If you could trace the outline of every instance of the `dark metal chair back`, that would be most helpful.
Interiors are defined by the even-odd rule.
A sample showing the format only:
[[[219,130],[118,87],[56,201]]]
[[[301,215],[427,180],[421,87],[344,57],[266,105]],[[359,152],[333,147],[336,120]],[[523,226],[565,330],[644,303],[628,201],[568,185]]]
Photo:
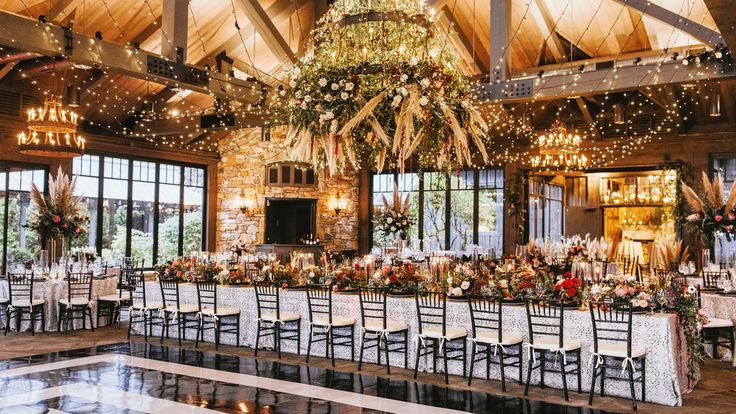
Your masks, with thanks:
[[[259,276],[260,272],[260,270],[258,267],[258,262],[254,261],[249,261],[245,263],[244,270],[244,274],[246,278],[250,278],[252,280],[257,280]]]
[[[327,318],[329,324],[332,324],[332,290],[331,286],[311,284],[307,286],[307,294],[309,313],[310,322],[313,322],[316,318],[323,317]]]
[[[10,304],[28,301],[29,303],[32,302],[33,297],[34,273],[8,273],[7,278],[9,285],[9,302]]]
[[[361,320],[363,326],[372,321],[381,321],[381,325],[384,330],[387,328],[386,317],[386,294],[385,289],[377,287],[372,288],[364,287],[359,288],[359,296],[361,308]]]
[[[67,297],[70,303],[74,299],[81,299],[88,302],[91,300],[92,274],[91,272],[76,272],[67,274],[67,291],[68,295]]]
[[[128,276],[129,285],[132,293],[132,297],[133,303],[137,306],[140,304],[143,308],[147,307],[147,300],[145,278],[144,274],[142,272],[138,273],[134,273]]]
[[[446,336],[446,294],[439,292],[420,291],[415,294],[415,299],[417,310],[417,315],[419,323],[419,334],[422,334],[427,327],[437,326],[441,327],[442,332],[442,336]]]
[[[260,319],[264,313],[274,313],[277,320],[280,320],[280,288],[269,282],[255,283],[256,301],[257,301],[258,317]]]
[[[622,269],[623,273],[628,275],[632,275],[636,274],[638,261],[638,257],[634,256],[635,257],[627,256],[623,256],[622,261]]]
[[[161,279],[160,278],[159,283],[161,291],[161,295],[164,308],[173,307],[177,309],[180,307],[179,280]]]
[[[562,348],[564,341],[563,319],[564,307],[562,304],[556,305],[550,304],[548,301],[536,299],[527,299],[526,304],[529,333],[530,342],[533,344],[535,339],[540,336],[557,337],[559,342],[559,347]]]
[[[591,274],[590,276],[592,283],[600,283],[605,279],[607,275],[608,263],[609,263],[607,259],[595,259],[591,261]]]
[[[631,357],[632,347],[632,309],[631,305],[612,305],[601,302],[590,302],[590,309],[593,331],[593,349],[595,353],[598,353],[600,341],[610,343],[620,342],[626,343],[627,357]]]
[[[703,287],[708,288],[718,288],[718,281],[723,277],[724,273],[722,272],[713,272],[703,271]]]
[[[212,309],[214,314],[218,313],[217,312],[217,283],[213,281],[197,281],[196,285],[198,297],[198,309],[200,312],[204,309]]]
[[[502,333],[502,298],[498,296],[497,297],[489,296],[473,296],[468,299],[470,313],[471,317],[473,337],[477,337],[479,331],[497,331],[499,344],[503,342]]]

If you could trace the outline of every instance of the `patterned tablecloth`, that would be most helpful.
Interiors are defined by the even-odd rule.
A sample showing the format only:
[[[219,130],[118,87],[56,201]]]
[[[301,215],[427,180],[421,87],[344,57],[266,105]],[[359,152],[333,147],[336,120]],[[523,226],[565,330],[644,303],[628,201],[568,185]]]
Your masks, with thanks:
[[[647,348],[646,373],[647,401],[673,406],[682,405],[682,394],[689,391],[694,384],[688,384],[686,342],[682,329],[678,329],[677,315],[672,314],[657,314],[653,315],[634,315],[633,326],[634,345]],[[218,291],[218,305],[241,308],[241,345],[252,347],[255,343],[257,311],[254,288],[221,286]],[[593,337],[590,313],[573,309],[565,314],[565,337],[579,340],[583,343],[582,354],[582,382],[584,390],[589,390],[592,366],[588,366]],[[409,367],[413,366],[416,346],[414,336],[417,332],[416,304],[413,298],[388,298],[388,314],[391,319],[408,323],[410,338]],[[282,311],[291,311],[302,315],[301,327],[302,333],[301,352],[306,353],[308,330],[308,307],[305,291],[284,291],[281,299]],[[335,294],[333,302],[334,315],[354,318],[356,322],[356,358],[360,339],[360,308],[358,295]],[[524,306],[504,306],[503,322],[508,331],[518,332],[528,339],[526,312]],[[464,327],[470,332],[472,327],[467,303],[450,301],[447,305],[448,313],[448,326]],[[606,381],[606,394],[628,397],[630,393],[627,382],[617,381]],[[196,288],[189,284],[182,284],[182,303],[197,304]],[[160,300],[160,290],[156,282],[147,282],[148,302]],[[549,386],[561,388],[561,376],[552,374],[544,381]],[[462,374],[462,367],[458,361],[450,362],[449,371],[453,374]],[[336,347],[336,357],[350,359],[348,348]],[[313,345],[313,355],[324,355],[324,343]],[[390,356],[392,365],[403,365],[403,356],[396,354]],[[485,376],[485,364],[476,364],[475,376]],[[294,342],[284,342],[283,351],[296,352]],[[366,361],[375,361],[375,353],[366,352]],[[223,335],[223,343],[234,343],[232,336]],[[142,323],[133,326],[134,332],[142,334]],[[492,368],[491,377],[500,379],[500,372]],[[538,383],[538,371],[532,378],[532,383]],[[187,332],[187,337],[194,340],[195,332]],[[205,339],[213,342],[211,329]],[[426,361],[420,361],[420,369],[426,368]],[[269,346],[273,343],[267,338],[263,344]],[[172,336],[177,334],[172,328]]]
[[[43,281],[34,281],[33,291],[34,299],[44,299],[46,303],[45,306],[45,319],[47,331],[56,331],[58,322],[59,308],[58,301],[68,296],[65,280],[47,280]],[[117,293],[118,276],[112,276],[101,279],[94,278],[92,282],[91,306],[93,323],[96,324],[97,298],[103,296]],[[0,280],[0,297],[4,298],[8,298],[8,280]],[[82,326],[81,320],[77,320],[74,323],[74,329],[80,329]],[[23,322],[21,330],[27,329],[29,322]],[[102,324],[107,322],[103,318],[99,321]],[[11,320],[11,330],[15,325]]]
[[[716,294],[702,293],[701,296],[701,305],[706,314],[706,316],[714,318],[736,321],[736,296]],[[725,361],[731,359],[734,366],[736,366],[735,358],[731,356],[729,351],[724,348],[719,348],[724,352],[722,355]],[[706,348],[706,352],[711,353],[711,347],[707,345]]]

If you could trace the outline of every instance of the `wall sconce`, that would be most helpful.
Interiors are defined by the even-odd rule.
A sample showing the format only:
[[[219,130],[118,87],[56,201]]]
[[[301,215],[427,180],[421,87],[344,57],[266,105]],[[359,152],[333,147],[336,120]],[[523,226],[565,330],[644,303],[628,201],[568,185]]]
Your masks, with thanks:
[[[241,196],[238,202],[238,208],[243,214],[247,214],[252,211],[255,212],[255,211],[257,204],[255,200],[251,198],[247,198],[241,195]]]
[[[348,206],[348,202],[347,200],[342,198],[338,195],[333,202],[332,208],[334,209],[336,217],[337,216],[339,216],[343,211],[347,210]]]

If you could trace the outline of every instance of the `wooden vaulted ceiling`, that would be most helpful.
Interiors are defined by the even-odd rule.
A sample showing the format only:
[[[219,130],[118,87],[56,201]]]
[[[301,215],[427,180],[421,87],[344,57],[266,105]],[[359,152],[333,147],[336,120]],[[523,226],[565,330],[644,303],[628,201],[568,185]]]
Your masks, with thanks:
[[[588,58],[615,57],[628,53],[640,53],[686,47],[700,48],[708,39],[702,33],[718,34],[718,25],[707,7],[718,0],[511,0],[510,44],[509,53],[511,74],[536,73],[538,67]],[[0,68],[5,79],[24,80],[37,90],[58,88],[60,76],[75,76],[82,87],[81,100],[84,117],[116,130],[140,107],[143,99],[157,94],[166,104],[166,110],[200,112],[213,106],[212,96],[194,92],[163,92],[164,86],[106,71],[104,67],[87,69],[61,65],[47,58],[33,58],[15,62],[8,69]],[[289,63],[258,30],[258,22],[250,21],[247,7],[250,0],[190,0],[188,13],[187,64],[215,67],[215,56],[224,50],[233,60],[237,76],[251,75],[272,86],[283,79],[283,65]],[[0,0],[0,9],[36,19],[43,14],[49,22],[73,27],[73,31],[91,35],[101,32],[105,40],[126,44],[139,44],[141,49],[158,53],[166,39],[161,30],[163,0]],[[453,45],[465,61],[467,75],[482,77],[495,63],[490,61],[490,9],[492,0],[426,0],[441,13],[439,24],[442,30],[456,32],[451,38]],[[257,2],[296,58],[305,53],[305,44],[315,20],[327,2],[303,0],[262,0]],[[6,47],[2,54],[18,53]],[[693,34],[693,24],[703,28]],[[662,21],[674,17],[675,23]]]

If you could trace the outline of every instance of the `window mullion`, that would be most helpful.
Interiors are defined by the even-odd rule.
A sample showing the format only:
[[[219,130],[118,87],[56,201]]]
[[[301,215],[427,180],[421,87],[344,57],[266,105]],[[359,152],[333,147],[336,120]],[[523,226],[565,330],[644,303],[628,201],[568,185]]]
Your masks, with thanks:
[[[96,250],[99,256],[103,256],[102,255],[104,224],[104,160],[105,156],[98,156],[98,186],[97,209],[96,237],[95,244]]]
[[[159,226],[159,217],[160,207],[159,203],[160,181],[160,164],[156,163],[154,190],[153,223],[153,239],[152,243],[153,247],[153,253],[152,264],[156,266],[158,259],[158,250],[159,246],[158,244],[159,240],[158,236]]]
[[[132,221],[133,217],[132,204],[133,182],[133,160],[128,158],[128,170],[127,185],[128,189],[127,196],[126,223],[126,238],[125,257],[132,257]]]
[[[177,244],[178,244],[178,255],[181,256],[183,255],[184,226],[184,175],[185,167],[181,166],[179,170],[180,174],[179,211],[179,228]],[[204,228],[204,219],[202,222]],[[203,207],[203,214],[205,209]]]

